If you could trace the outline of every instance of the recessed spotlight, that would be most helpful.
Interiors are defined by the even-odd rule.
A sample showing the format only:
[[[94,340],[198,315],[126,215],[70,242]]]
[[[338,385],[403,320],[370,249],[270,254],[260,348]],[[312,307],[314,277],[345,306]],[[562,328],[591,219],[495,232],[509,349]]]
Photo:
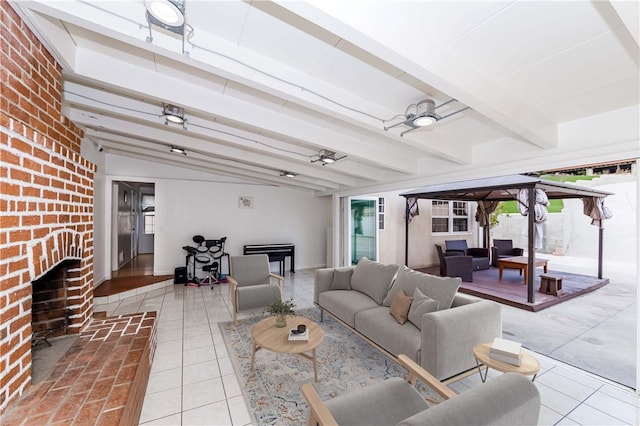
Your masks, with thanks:
[[[174,146],[170,146],[170,152],[180,154],[187,155],[187,153],[185,149],[178,147]]]
[[[298,174],[293,172],[287,171],[282,171],[280,174],[280,176],[289,178],[293,178],[297,176]]]
[[[177,124],[184,124],[185,120],[184,115],[184,108],[177,106],[169,104],[163,104],[163,110],[162,117],[165,118],[165,124],[171,122]]]
[[[175,27],[182,26],[184,23],[184,16],[183,12],[184,8],[182,2],[180,2],[169,0],[145,0],[145,7],[150,15],[162,23],[168,26]]]

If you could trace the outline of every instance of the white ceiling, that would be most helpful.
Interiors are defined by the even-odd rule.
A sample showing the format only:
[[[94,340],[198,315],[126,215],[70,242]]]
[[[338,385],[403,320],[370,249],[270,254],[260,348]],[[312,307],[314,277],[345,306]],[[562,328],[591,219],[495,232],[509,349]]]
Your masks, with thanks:
[[[493,174],[509,165],[517,171],[539,170],[553,158],[563,158],[566,164],[599,154],[604,143],[612,155],[627,155],[629,144],[638,144],[638,124],[632,113],[624,124],[635,130],[623,137],[576,145],[562,126],[597,115],[637,109],[640,102],[638,29],[639,3],[622,1],[343,1],[219,1],[185,0],[187,38],[148,25],[143,1],[49,1],[10,2],[63,67],[64,113],[85,130],[87,138],[108,153],[219,174],[232,180],[290,187],[325,195],[393,185],[404,187],[439,176],[450,176],[474,170]],[[442,116],[469,108],[428,127],[400,136],[408,128],[402,125],[386,131],[385,127],[400,122],[408,106],[430,97],[438,105],[456,98],[436,111]],[[185,107],[186,128],[166,123],[160,117],[163,102]],[[311,162],[320,149],[335,151],[343,159],[332,165]],[[168,153],[170,144],[186,148],[187,156]],[[299,174],[293,180],[279,176],[283,170]]]

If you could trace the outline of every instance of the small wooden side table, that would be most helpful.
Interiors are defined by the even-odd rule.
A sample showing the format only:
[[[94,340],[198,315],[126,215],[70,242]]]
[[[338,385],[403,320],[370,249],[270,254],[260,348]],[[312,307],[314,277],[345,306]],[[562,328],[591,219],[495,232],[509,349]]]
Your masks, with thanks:
[[[297,316],[291,316],[287,317],[287,326],[283,327],[275,327],[275,316],[270,316],[258,322],[254,327],[252,331],[252,337],[251,372],[254,368],[255,354],[258,350],[263,349],[278,353],[295,354],[312,361],[314,373],[314,381],[318,382],[318,375],[316,349],[324,339],[324,333],[320,325],[309,319]],[[305,324],[309,332],[309,341],[288,341],[289,330],[296,327],[299,324]],[[312,352],[308,355],[306,352]]]
[[[532,381],[534,381],[540,369],[540,363],[534,356],[525,351],[522,352],[521,365],[519,366],[496,360],[490,357],[490,353],[491,343],[483,343],[473,347],[473,354],[476,360],[478,369],[482,382],[486,381],[488,370],[490,368],[504,373],[511,372],[516,372],[528,376],[533,375]],[[484,365],[486,368],[483,376],[481,367]]]

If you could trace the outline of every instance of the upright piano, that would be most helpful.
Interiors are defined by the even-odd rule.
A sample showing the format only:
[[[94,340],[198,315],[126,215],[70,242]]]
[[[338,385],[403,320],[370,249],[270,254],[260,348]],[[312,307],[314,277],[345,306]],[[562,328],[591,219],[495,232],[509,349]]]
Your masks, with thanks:
[[[280,275],[284,275],[284,266],[286,257],[290,257],[290,271],[295,273],[295,245],[290,243],[282,243],[278,244],[252,244],[243,246],[243,255],[254,254],[267,254],[270,262],[279,262],[280,268]]]

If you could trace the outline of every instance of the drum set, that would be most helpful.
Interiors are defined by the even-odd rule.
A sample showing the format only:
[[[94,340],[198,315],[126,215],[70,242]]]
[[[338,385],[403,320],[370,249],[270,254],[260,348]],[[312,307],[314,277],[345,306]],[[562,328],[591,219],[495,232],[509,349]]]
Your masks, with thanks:
[[[211,285],[220,283],[221,275],[220,271],[221,267],[221,263],[220,259],[225,256],[228,258],[228,254],[224,251],[224,246],[227,236],[220,239],[207,239],[200,235],[194,235],[193,240],[196,246],[185,246],[181,247],[187,252],[185,263],[185,267],[188,275],[185,285],[195,285],[199,286],[206,285]]]

